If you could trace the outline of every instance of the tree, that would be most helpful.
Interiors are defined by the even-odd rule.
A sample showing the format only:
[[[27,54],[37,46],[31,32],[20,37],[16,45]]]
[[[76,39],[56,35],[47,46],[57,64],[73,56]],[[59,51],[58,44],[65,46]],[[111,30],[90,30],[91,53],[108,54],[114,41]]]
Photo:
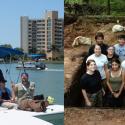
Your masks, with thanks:
[[[90,1],[91,0],[86,0],[82,0],[84,4],[84,2],[85,1],[86,4],[88,5]]]
[[[32,53],[36,53],[37,52],[36,48],[32,47],[34,48],[29,49],[29,53],[31,54]]]
[[[15,49],[23,52],[23,49],[18,47],[15,48]]]
[[[41,54],[45,54],[46,53],[45,50],[42,50],[38,53]]]
[[[111,12],[109,11],[111,11],[110,0],[107,0],[107,15],[110,15]]]
[[[12,48],[11,44],[5,44],[1,45],[1,47],[10,48]]]
[[[54,52],[59,51],[59,48],[55,45],[53,43],[51,51],[52,50]]]

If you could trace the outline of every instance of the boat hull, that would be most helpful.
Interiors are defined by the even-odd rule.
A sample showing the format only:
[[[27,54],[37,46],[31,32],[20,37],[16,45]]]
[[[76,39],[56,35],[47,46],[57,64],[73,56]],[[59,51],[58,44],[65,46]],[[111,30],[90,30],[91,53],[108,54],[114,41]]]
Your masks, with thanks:
[[[13,109],[9,109],[0,107],[0,121],[4,123],[4,125],[12,124],[14,125],[18,125],[16,124],[20,125],[28,123],[25,121],[31,122],[28,124],[33,125],[35,124],[40,125],[53,125],[53,124],[46,121],[42,119],[37,118],[36,116],[47,116],[51,117],[51,115],[52,115],[56,114],[54,115],[64,114],[64,106],[62,105],[50,105],[49,107],[48,105],[46,112],[36,112],[26,111]],[[16,120],[18,122],[12,122]],[[23,121],[22,119],[23,117]]]

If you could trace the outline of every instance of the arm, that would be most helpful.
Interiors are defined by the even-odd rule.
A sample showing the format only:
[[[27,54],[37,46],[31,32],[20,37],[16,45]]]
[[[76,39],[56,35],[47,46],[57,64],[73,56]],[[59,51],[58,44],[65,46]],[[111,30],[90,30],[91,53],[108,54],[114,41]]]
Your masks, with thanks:
[[[35,90],[35,83],[33,82],[30,83],[30,88],[29,88],[32,96],[34,96]]]
[[[12,94],[12,100],[15,100],[16,96],[16,94],[18,91],[18,87],[14,85],[16,84],[12,83],[11,82]]]
[[[88,52],[88,56],[92,55],[94,52],[94,46],[91,46]]]
[[[85,90],[86,89],[82,89],[82,93],[85,100],[86,107],[87,106],[91,106],[92,105],[89,99]]]
[[[107,64],[104,64],[104,68],[105,74],[107,73],[108,69]]]
[[[119,90],[118,97],[120,95],[123,89],[125,82],[125,71],[123,69],[122,72],[122,83]]]
[[[2,98],[2,92],[0,90],[0,101],[1,103],[6,102],[11,102],[11,100],[6,100]],[[11,96],[10,93],[8,93],[9,95],[10,96]],[[8,92],[10,91],[6,91]]]
[[[11,100],[5,100],[1,98],[1,95],[0,97],[0,102],[3,102],[1,103],[6,102],[11,102]]]

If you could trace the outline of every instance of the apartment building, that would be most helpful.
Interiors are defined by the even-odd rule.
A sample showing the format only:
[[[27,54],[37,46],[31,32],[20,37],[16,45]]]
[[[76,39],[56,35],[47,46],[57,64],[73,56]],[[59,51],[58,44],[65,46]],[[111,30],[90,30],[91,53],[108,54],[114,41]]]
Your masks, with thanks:
[[[53,58],[53,52],[56,50],[61,51],[63,47],[63,41],[64,41],[63,37],[64,33],[63,34],[64,28],[63,30],[64,21],[63,19],[58,17],[58,11],[46,11],[45,13],[45,17],[42,19],[28,19],[30,18],[26,16],[22,16],[21,19],[21,48],[25,51],[23,52],[30,53],[40,53],[45,52],[51,58]]]

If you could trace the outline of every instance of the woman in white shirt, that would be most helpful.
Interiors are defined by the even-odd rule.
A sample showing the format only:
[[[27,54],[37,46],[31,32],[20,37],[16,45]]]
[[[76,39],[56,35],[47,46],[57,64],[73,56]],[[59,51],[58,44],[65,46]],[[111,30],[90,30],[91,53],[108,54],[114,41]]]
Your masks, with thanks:
[[[106,79],[106,75],[107,65],[108,61],[106,56],[105,55],[101,53],[101,47],[99,45],[95,45],[94,52],[94,54],[90,55],[87,59],[87,61],[91,59],[92,59],[96,62],[97,68],[97,69],[100,73],[101,75],[101,79],[104,80]]]

